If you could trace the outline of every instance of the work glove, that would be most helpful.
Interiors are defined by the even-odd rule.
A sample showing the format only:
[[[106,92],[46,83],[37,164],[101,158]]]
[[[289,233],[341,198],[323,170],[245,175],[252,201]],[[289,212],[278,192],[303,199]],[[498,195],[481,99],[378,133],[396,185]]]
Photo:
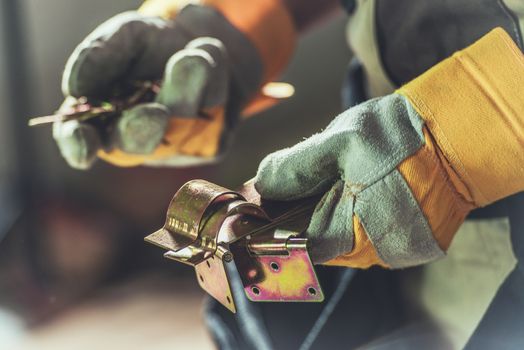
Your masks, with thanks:
[[[524,189],[524,105],[521,94],[524,83],[524,56],[509,36],[501,29],[495,29],[473,45],[443,61],[393,94],[368,101],[344,112],[332,121],[325,130],[292,147],[270,154],[261,162],[254,185],[264,199],[291,200],[324,193],[313,214],[305,235],[309,238],[311,255],[314,262],[364,268],[374,265],[401,268],[426,263],[444,256],[453,236],[470,210],[490,203]]]
[[[138,82],[160,82],[160,88],[153,101],[136,105],[126,110],[110,125],[103,125],[104,131],[97,123],[72,121],[54,123],[53,135],[63,156],[73,168],[88,169],[98,157],[120,166],[147,165],[190,165],[213,161],[223,152],[229,142],[232,131],[239,119],[241,109],[256,98],[263,83],[268,82],[285,64],[293,46],[294,28],[289,17],[278,1],[260,1],[264,6],[254,4],[254,9],[245,10],[248,5],[239,0],[215,1],[203,1],[204,5],[181,5],[181,1],[148,1],[139,12],[126,12],[113,17],[98,27],[76,48],[66,64],[61,87],[66,98],[63,109],[67,109],[77,98],[84,97],[107,101],[114,91]],[[272,38],[277,32],[273,22],[264,20],[273,12],[280,13],[276,21],[280,21],[288,35],[285,40]],[[280,61],[270,58],[267,51],[284,45],[286,49],[274,56]]]

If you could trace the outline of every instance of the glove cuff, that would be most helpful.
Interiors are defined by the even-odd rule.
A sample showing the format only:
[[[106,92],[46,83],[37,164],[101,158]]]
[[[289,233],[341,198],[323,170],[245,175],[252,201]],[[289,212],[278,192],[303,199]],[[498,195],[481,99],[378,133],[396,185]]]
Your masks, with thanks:
[[[475,206],[483,206],[524,189],[523,167],[524,161],[523,143],[524,137],[524,105],[522,97],[522,88],[524,84],[524,55],[504,30],[497,28],[469,47],[454,54],[402,88],[398,91],[407,97],[424,120],[449,166],[448,172],[454,172],[466,187],[465,199],[474,203]]]

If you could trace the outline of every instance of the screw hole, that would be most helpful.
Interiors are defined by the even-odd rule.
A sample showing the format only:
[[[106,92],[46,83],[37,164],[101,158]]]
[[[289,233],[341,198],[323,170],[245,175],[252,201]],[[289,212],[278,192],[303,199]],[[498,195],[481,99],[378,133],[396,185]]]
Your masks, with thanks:
[[[204,279],[202,275],[199,275],[199,277],[202,283],[204,283]]]
[[[278,263],[274,262],[272,262],[271,261],[270,266],[273,271],[279,271],[279,267],[280,268]]]
[[[313,296],[315,296],[317,293],[316,289],[312,287],[309,287],[308,289],[308,293]]]
[[[231,300],[229,296],[226,296],[226,299],[229,304],[231,303]]]
[[[260,289],[258,287],[254,286],[252,288],[252,292],[256,295],[258,296],[260,293]]]
[[[206,260],[206,265],[207,263],[208,268],[211,268],[211,266],[209,262],[209,261]]]

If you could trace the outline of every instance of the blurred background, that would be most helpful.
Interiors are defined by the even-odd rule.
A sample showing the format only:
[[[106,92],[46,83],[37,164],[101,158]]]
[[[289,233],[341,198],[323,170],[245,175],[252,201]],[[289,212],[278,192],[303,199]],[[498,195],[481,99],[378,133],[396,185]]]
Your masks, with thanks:
[[[290,100],[245,122],[240,127],[232,150],[221,164],[197,168],[177,169],[142,168],[121,169],[99,162],[88,172],[72,170],[61,158],[52,138],[50,126],[27,128],[27,120],[33,116],[51,114],[61,102],[60,82],[62,68],[68,56],[83,37],[104,20],[122,11],[137,8],[141,0],[0,0],[0,349],[104,349],[112,347],[131,349],[171,349],[189,345],[194,349],[213,349],[212,344],[205,331],[201,313],[204,296],[195,279],[193,269],[163,259],[161,250],[143,242],[143,237],[163,225],[167,205],[175,192],[186,180],[203,178],[233,189],[254,175],[259,161],[269,152],[291,145],[321,129],[340,111],[340,88],[350,56],[344,37],[345,18],[342,13],[306,34],[301,40],[293,60],[281,80],[295,84],[296,94]]]

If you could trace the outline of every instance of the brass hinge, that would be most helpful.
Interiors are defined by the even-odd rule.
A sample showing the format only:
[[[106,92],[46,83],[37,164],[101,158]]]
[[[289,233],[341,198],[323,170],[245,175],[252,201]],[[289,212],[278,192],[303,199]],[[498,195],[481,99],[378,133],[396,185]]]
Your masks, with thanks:
[[[146,237],[146,241],[168,250],[163,256],[195,267],[198,281],[202,288],[230,310],[236,312],[235,302],[230,283],[230,278],[226,264],[234,264],[241,278],[246,296],[253,301],[309,301],[318,302],[323,300],[323,294],[307,249],[307,239],[299,236],[303,230],[305,219],[314,207],[314,201],[305,201],[286,203],[263,204],[251,183],[247,183],[241,191],[235,192],[203,180],[193,180],[182,186],[172,199],[168,209],[165,224],[161,229]]]

